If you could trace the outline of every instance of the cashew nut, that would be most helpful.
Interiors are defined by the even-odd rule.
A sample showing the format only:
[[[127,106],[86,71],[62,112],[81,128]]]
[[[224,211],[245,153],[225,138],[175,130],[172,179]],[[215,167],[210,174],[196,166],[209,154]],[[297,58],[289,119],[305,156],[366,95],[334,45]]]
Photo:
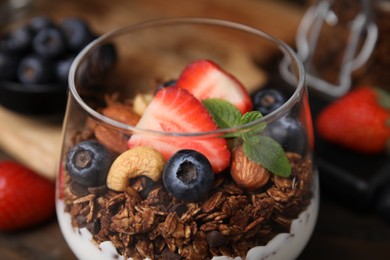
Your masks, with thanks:
[[[107,179],[107,187],[113,190],[118,191],[124,191],[128,185],[129,179],[131,179],[140,176],[146,176],[154,181],[158,181],[161,177],[163,169],[165,165],[165,161],[162,155],[157,151],[150,147],[140,146],[128,150],[123,153],[116,158],[111,167],[108,174]]]
[[[134,99],[133,104],[133,109],[138,115],[142,116],[147,107],[153,98],[153,95],[151,94],[137,94]]]

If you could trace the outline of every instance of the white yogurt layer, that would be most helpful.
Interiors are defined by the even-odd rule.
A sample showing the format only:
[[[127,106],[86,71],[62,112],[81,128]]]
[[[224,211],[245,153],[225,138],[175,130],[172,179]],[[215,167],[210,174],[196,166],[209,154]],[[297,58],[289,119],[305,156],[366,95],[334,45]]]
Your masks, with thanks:
[[[290,233],[283,233],[279,234],[271,240],[264,246],[258,246],[251,249],[246,256],[246,260],[258,260],[265,259],[269,260],[286,259],[293,259],[297,258],[309,240],[314,229],[317,218],[319,203],[319,197],[318,178],[316,178],[313,197],[310,204],[307,209],[300,214],[297,219],[292,221]],[[64,205],[63,201],[57,201],[57,215],[59,224],[66,241],[78,259],[84,260],[88,260],[92,259],[97,260],[116,259],[123,260],[123,256],[119,256],[113,244],[109,241],[102,242],[98,246],[92,239],[92,234],[86,228],[76,229],[71,226],[71,216],[64,212]],[[222,256],[220,257],[214,257],[215,260],[228,260],[233,258]],[[237,260],[242,258],[236,257]]]

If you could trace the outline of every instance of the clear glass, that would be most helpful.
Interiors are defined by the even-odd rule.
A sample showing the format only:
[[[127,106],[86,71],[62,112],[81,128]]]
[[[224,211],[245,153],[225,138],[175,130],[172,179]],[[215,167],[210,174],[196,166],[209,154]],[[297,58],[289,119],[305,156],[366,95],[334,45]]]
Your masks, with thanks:
[[[101,36],[84,49],[74,61],[69,76],[70,88],[68,104],[64,122],[62,148],[57,181],[57,213],[60,226],[67,243],[79,259],[238,259],[292,259],[298,256],[310,238],[318,214],[318,177],[312,160],[313,132],[302,64],[291,49],[281,41],[259,30],[233,22],[200,18],[182,18],[152,21],[128,26]],[[283,92],[288,98],[279,108],[265,116],[246,123],[210,131],[192,132],[151,130],[145,125],[137,126],[138,118],[132,122],[136,113],[142,118],[143,109],[156,94],[156,87],[161,83],[177,78],[186,65],[198,59],[212,60],[240,80],[250,94],[269,84]],[[135,136],[142,139],[157,152],[166,148],[155,144],[177,145],[180,149],[197,149],[199,142],[225,142],[227,153],[214,154],[211,161],[229,158],[225,167],[214,169],[211,176],[197,169],[195,177],[209,176],[208,182],[200,187],[201,196],[189,186],[183,188],[188,196],[200,196],[196,199],[178,196],[175,189],[165,187],[167,183],[180,180],[179,172],[186,174],[193,168],[184,166],[175,172],[174,167],[166,167],[172,157],[166,158],[129,147],[128,142]],[[280,166],[281,157],[285,158],[292,173],[286,177],[279,176],[261,164],[248,158],[250,152],[242,152],[246,143],[251,145],[252,157],[264,156],[274,169]],[[281,59],[288,60],[296,79],[296,84],[286,83],[278,72],[278,64]],[[91,167],[93,173],[83,179],[73,175],[70,171]],[[272,149],[267,150],[259,140],[271,140],[279,144],[279,154]],[[105,55],[102,46],[113,46],[117,57]],[[75,160],[73,149],[88,141],[89,146],[83,148]],[[164,173],[177,179],[165,181]],[[284,122],[294,120],[294,126]],[[192,114],[189,122],[197,119]],[[188,113],[188,109],[177,113]],[[203,193],[206,186],[210,189]],[[84,150],[92,150],[92,154]]]

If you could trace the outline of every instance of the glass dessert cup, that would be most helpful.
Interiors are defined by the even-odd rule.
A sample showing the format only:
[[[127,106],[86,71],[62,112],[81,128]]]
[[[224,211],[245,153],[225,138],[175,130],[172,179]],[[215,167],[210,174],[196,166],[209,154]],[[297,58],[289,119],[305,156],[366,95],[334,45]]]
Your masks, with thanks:
[[[86,47],[74,61],[69,75],[70,91],[63,129],[63,141],[58,173],[56,199],[58,220],[64,237],[78,259],[292,259],[298,256],[310,238],[317,218],[319,198],[318,177],[312,161],[313,137],[303,67],[293,51],[283,42],[256,29],[226,21],[198,18],[153,21],[125,27],[102,36]],[[258,107],[254,94],[266,89],[275,89],[285,97],[280,104],[270,102],[276,98],[270,95],[261,101],[261,106],[270,109],[262,114],[253,107]],[[288,60],[297,81],[293,86],[283,80],[275,66],[280,59]]]

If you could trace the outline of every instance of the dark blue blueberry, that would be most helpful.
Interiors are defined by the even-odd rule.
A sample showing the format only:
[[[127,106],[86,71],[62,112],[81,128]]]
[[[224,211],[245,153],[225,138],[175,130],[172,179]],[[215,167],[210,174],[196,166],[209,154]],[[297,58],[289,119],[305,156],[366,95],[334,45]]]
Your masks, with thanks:
[[[3,51],[0,51],[0,80],[15,80],[17,75],[17,68],[19,64],[20,59],[16,56],[7,53]]]
[[[207,198],[213,186],[214,178],[214,173],[211,165],[207,158],[202,154],[193,150],[180,150],[173,155],[168,161],[163,171],[163,182],[166,190],[178,199],[188,202],[192,202],[201,201]]]
[[[9,34],[0,41],[0,50],[3,51],[14,54],[22,55],[24,53],[30,50],[32,44],[33,34],[30,29],[26,26],[24,26],[17,29]]]
[[[58,57],[66,52],[66,47],[65,38],[62,32],[57,28],[53,27],[43,29],[37,33],[33,40],[33,48],[35,52],[39,55],[43,57],[50,58],[54,58]]]
[[[275,89],[270,89],[266,88],[268,89],[261,89],[254,93],[252,96],[253,105],[254,109],[260,111],[263,116],[264,116],[272,112],[281,106],[285,103],[285,99],[282,93],[279,91]]]
[[[49,61],[39,56],[35,55],[36,56],[29,56],[21,60],[20,64],[19,64],[17,73],[19,81],[25,84],[43,84],[52,82],[54,79],[53,64]]]
[[[163,88],[169,87],[171,86],[175,86],[177,82],[177,80],[173,79],[171,80],[169,80],[162,83],[157,86],[156,91],[156,92]]]
[[[307,150],[308,142],[306,132],[301,123],[294,118],[290,117],[283,117],[269,124],[268,124],[264,131],[264,135],[268,136],[272,138],[280,144],[285,151],[294,152],[298,153],[303,155]]]
[[[65,34],[67,41],[69,49],[76,52],[80,51],[82,49],[93,40],[96,38],[92,32],[91,31],[87,22],[82,19],[78,18],[67,18],[62,21],[61,26],[61,27]]]
[[[74,60],[75,56],[70,56],[68,57],[57,61],[56,68],[56,72],[55,72],[57,79],[60,83],[67,84],[68,80],[68,76],[71,65]]]
[[[77,144],[70,150],[67,156],[66,161],[66,169],[69,175],[73,181],[85,186],[90,187],[94,187],[106,184],[106,179],[114,157],[103,145],[98,142],[94,140],[88,140]]]
[[[29,23],[29,26],[33,32],[38,32],[44,29],[56,26],[53,20],[50,18],[46,16],[37,16],[33,18],[32,18]]]

